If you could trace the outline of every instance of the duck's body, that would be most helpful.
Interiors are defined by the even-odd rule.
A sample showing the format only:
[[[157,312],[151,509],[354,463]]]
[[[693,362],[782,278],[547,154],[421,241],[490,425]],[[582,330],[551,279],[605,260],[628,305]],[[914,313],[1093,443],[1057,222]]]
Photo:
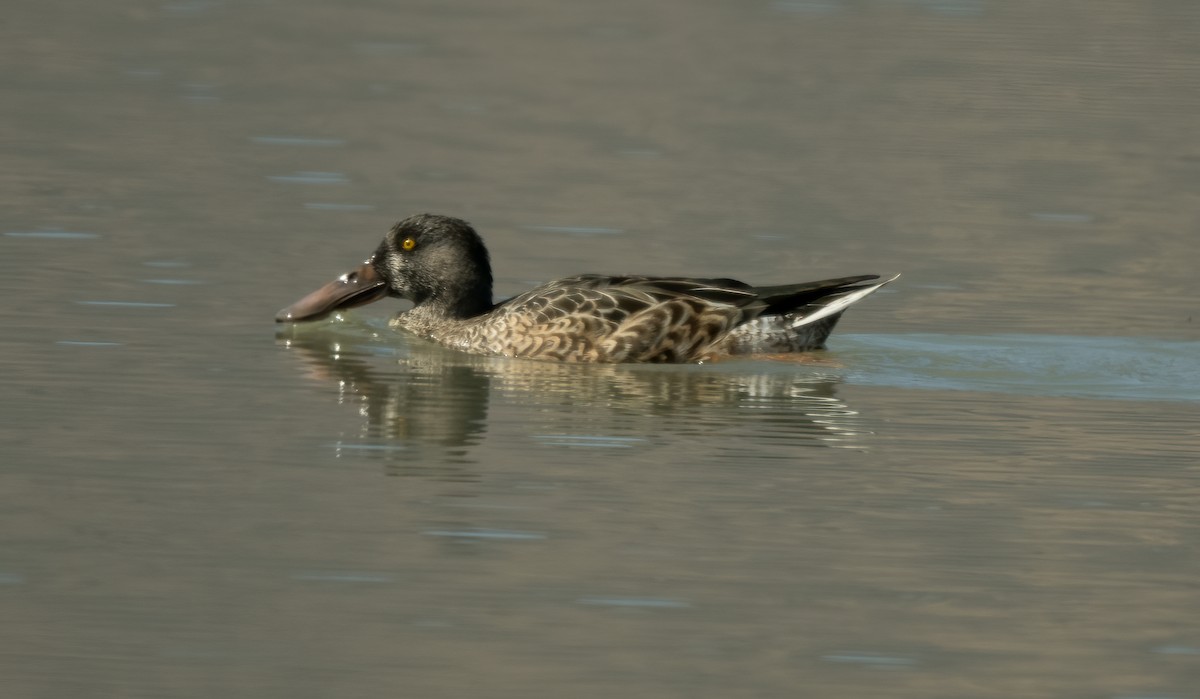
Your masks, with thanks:
[[[487,252],[477,233],[464,220],[421,214],[396,224],[366,264],[278,313],[278,322],[314,319],[338,309],[368,303],[388,295],[411,299],[416,306],[392,319],[391,324],[446,346],[472,353],[577,362],[693,362],[737,355],[786,353],[820,349],[845,308],[887,283],[861,284],[879,277],[867,275],[780,286],[754,287],[737,280],[585,275],[557,280],[495,305],[491,300],[491,272]]]
[[[837,320],[837,314],[795,328],[796,314],[766,315],[771,297],[759,289],[731,280],[583,275],[554,281],[499,304],[484,314],[456,320],[415,308],[392,319],[391,324],[450,347],[474,353],[582,362],[691,362],[732,355],[795,352],[821,348]],[[801,296],[816,302],[872,277],[854,277],[783,288],[787,301]]]

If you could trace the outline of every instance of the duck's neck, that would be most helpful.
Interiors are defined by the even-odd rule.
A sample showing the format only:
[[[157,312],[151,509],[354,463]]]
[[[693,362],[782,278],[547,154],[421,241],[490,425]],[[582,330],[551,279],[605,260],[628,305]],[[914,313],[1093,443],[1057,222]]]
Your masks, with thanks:
[[[471,284],[459,287],[445,287],[417,302],[411,313],[432,321],[440,319],[465,320],[484,314],[493,309],[492,294],[492,280],[490,274],[481,275]]]
[[[489,279],[487,284],[479,286],[471,292],[442,305],[442,312],[449,317],[462,320],[472,318],[487,313],[493,308],[491,283]]]

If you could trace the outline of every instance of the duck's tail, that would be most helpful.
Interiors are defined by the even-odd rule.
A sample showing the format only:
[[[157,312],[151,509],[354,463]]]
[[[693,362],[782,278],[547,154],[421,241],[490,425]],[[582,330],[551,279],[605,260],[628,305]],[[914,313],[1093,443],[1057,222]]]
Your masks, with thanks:
[[[798,284],[755,288],[760,300],[767,305],[758,317],[736,328],[729,334],[725,350],[730,354],[756,354],[798,352],[823,348],[827,338],[846,309],[900,276],[896,275],[884,281],[866,284],[861,283],[879,279],[879,275],[865,275]]]

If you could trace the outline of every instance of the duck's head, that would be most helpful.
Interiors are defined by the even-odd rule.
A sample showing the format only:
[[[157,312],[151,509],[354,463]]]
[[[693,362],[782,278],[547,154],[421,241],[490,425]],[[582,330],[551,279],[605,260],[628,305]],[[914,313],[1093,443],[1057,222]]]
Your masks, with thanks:
[[[367,304],[388,296],[408,299],[420,306],[454,317],[470,317],[491,309],[492,279],[488,253],[480,237],[468,223],[460,219],[430,214],[422,214],[407,218],[392,227],[372,256],[357,269],[342,276],[280,311],[276,316],[276,322],[294,322],[316,320],[335,311]]]

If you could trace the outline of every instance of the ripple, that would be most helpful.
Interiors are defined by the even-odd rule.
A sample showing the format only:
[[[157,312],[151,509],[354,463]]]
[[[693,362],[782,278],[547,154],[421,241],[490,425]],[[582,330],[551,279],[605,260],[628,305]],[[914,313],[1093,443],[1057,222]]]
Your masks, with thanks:
[[[579,604],[597,606],[605,606],[635,608],[689,608],[693,605],[683,600],[658,598],[614,597],[584,597],[575,601]]]
[[[180,86],[187,92],[182,98],[188,101],[196,103],[214,103],[220,101],[220,97],[214,93],[218,86],[204,83],[185,83]]]
[[[836,13],[841,9],[840,3],[832,0],[780,0],[772,3],[771,7],[779,11],[797,14],[820,15],[826,15]]]
[[[336,138],[322,138],[302,137],[280,136],[256,136],[249,138],[252,142],[265,145],[302,146],[331,147],[341,146],[345,144],[345,140]]]
[[[360,53],[374,55],[397,54],[410,54],[419,52],[425,48],[421,43],[396,41],[397,42],[361,41],[353,44],[354,49]]]
[[[388,583],[395,582],[395,577],[385,574],[358,572],[327,572],[318,571],[314,572],[302,572],[291,576],[294,580],[314,582],[359,583]]]
[[[352,443],[338,443],[327,445],[327,448],[331,448],[340,451],[353,451],[372,452],[395,451],[404,451],[406,446],[398,444],[374,444]]]
[[[532,438],[539,443],[549,446],[562,446],[596,448],[631,448],[637,444],[647,442],[641,438],[588,435],[554,434],[556,435],[533,435]]]
[[[542,533],[506,530],[483,529],[479,530],[432,530],[421,532],[427,536],[469,539],[504,540],[540,540],[548,538]]]
[[[1091,223],[1094,219],[1093,215],[1082,213],[1058,212],[1031,212],[1030,216],[1034,219],[1039,221],[1057,223]]]
[[[1200,655],[1200,647],[1179,645],[1163,645],[1153,649],[1154,653],[1166,655]]]
[[[644,148],[626,148],[615,151],[620,156],[636,158],[657,158],[663,156],[659,150]]]
[[[347,176],[341,173],[335,172],[311,171],[301,171],[286,175],[267,176],[267,179],[274,182],[297,184],[348,184],[349,180]]]
[[[848,651],[821,656],[824,661],[835,663],[858,664],[889,669],[915,666],[917,664],[914,659],[901,656],[895,656],[870,652]]]

